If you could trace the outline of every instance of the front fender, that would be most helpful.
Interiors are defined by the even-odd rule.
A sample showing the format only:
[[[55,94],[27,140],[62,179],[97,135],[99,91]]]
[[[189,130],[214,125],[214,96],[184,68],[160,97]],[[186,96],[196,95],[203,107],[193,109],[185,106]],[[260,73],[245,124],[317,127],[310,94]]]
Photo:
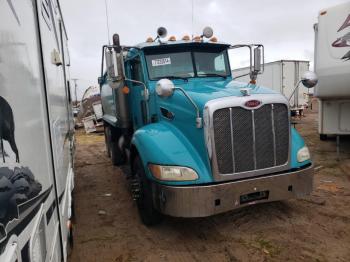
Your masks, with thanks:
[[[300,149],[305,146],[305,144],[304,140],[301,136],[296,130],[295,128],[291,128],[291,135],[292,141],[291,152],[291,168],[299,168],[306,165],[311,163],[311,160],[307,160],[301,163],[297,161],[297,154]]]
[[[174,185],[201,184],[213,182],[211,174],[208,170],[199,154],[188,139],[174,126],[165,122],[158,123],[155,123],[142,127],[135,132],[132,139],[132,143],[136,148],[142,160],[146,173],[149,178],[163,184]],[[197,180],[180,182],[158,181],[153,177],[148,168],[149,163],[164,165],[172,165],[189,167],[196,171],[199,177]]]

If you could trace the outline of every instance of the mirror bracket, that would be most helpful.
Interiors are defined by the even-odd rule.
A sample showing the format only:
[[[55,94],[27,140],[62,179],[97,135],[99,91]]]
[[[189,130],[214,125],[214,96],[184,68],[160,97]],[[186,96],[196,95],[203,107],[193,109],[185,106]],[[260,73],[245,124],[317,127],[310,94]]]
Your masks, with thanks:
[[[313,88],[316,84],[317,86],[318,81],[318,77],[317,77],[316,73],[315,73],[311,71],[306,71],[303,75],[301,79],[298,82],[294,88],[291,94],[288,99],[289,102],[293,96],[298,88],[300,83],[301,83],[307,88]]]

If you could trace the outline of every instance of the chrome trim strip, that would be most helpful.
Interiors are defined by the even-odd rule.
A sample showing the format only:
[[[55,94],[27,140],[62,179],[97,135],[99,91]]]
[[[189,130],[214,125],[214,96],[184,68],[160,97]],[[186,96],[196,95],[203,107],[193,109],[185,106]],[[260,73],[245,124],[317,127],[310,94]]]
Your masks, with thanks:
[[[291,143],[291,131],[289,128],[289,145],[288,158],[287,162],[281,165],[268,168],[261,169],[242,172],[238,173],[224,174],[220,174],[218,169],[216,153],[215,142],[214,126],[213,119],[213,115],[216,110],[224,108],[237,107],[241,107],[250,110],[253,108],[247,108],[245,105],[246,102],[250,100],[258,100],[262,102],[256,109],[266,104],[277,104],[277,103],[286,105],[289,112],[289,103],[283,95],[275,93],[277,94],[253,94],[249,96],[241,97],[233,97],[233,96],[215,99],[208,101],[204,106],[208,112],[209,120],[205,132],[208,132],[210,141],[210,143],[206,142],[208,152],[212,152],[211,156],[209,156],[211,164],[212,174],[215,181],[225,181],[235,179],[239,179],[252,177],[272,173],[279,172],[290,169],[290,163],[291,155],[290,157]],[[289,113],[288,118],[290,124],[290,115]]]
[[[274,104],[271,104],[271,118],[272,126],[273,138],[274,154],[274,166],[278,165],[277,164],[276,146],[276,139],[274,119]]]
[[[233,172],[234,174],[236,169],[235,162],[234,151],[234,147],[233,130],[233,125],[232,112],[232,108],[229,109],[230,113],[230,124],[231,144],[232,156]]]
[[[253,154],[254,166],[254,170],[258,169],[257,168],[256,151],[256,139],[255,130],[256,132],[255,125],[255,119],[254,110],[251,110],[252,116],[252,125],[253,131],[252,129],[253,141]]]

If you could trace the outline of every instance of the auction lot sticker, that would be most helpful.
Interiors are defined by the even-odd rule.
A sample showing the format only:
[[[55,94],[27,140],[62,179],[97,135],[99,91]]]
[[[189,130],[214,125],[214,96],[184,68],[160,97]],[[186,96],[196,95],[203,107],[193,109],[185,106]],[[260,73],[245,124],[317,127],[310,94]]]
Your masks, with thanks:
[[[164,58],[156,59],[152,60],[152,65],[153,67],[158,66],[169,65],[171,64],[171,60],[170,57],[166,57],[168,58]]]

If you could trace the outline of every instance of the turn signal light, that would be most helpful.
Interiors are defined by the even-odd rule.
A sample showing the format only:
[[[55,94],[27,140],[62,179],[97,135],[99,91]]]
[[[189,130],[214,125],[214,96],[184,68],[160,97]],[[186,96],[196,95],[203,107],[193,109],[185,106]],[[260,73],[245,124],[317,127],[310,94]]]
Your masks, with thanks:
[[[127,86],[125,86],[122,88],[122,92],[125,94],[129,94],[130,90]]]

